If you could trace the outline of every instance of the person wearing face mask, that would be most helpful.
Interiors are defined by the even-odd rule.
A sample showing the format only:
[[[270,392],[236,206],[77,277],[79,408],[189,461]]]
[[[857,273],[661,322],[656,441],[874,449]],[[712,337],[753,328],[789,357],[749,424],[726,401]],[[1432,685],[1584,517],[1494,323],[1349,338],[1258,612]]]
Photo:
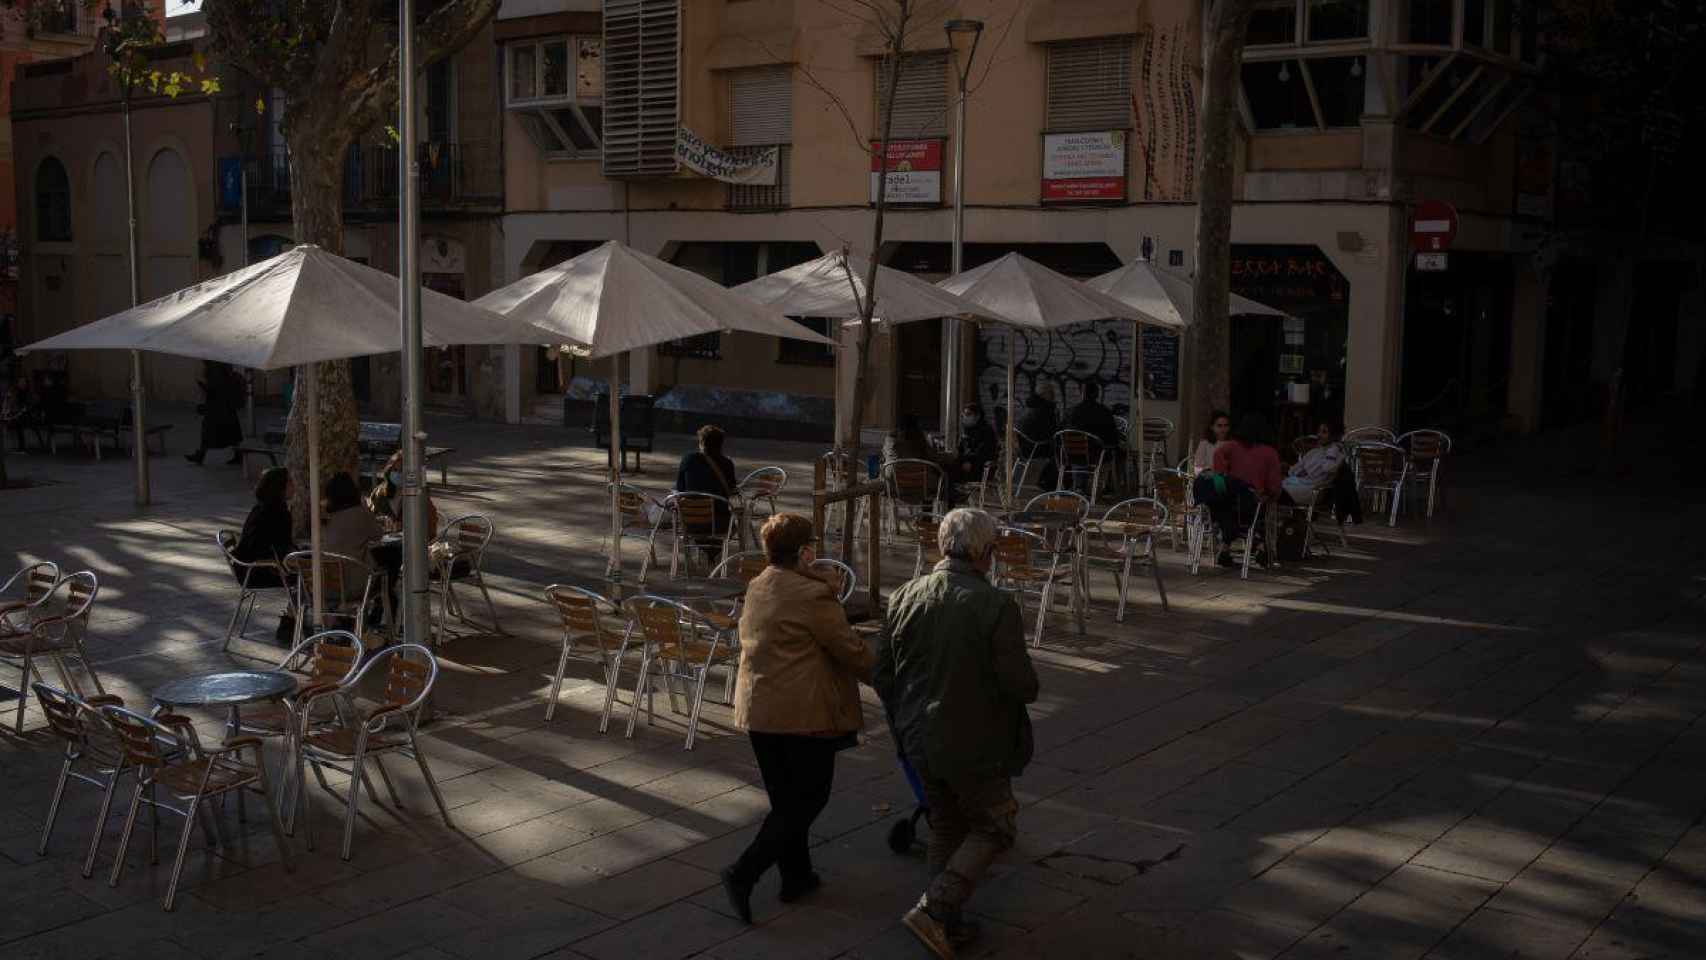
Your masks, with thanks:
[[[380,479],[368,496],[367,505],[378,517],[389,519],[392,523],[400,523],[402,518],[402,505],[400,493],[402,488],[402,474],[401,467],[403,455],[400,449],[388,459],[380,473]],[[429,538],[436,535],[438,527],[438,512],[428,492],[428,485],[422,481],[422,495],[425,500],[427,517],[426,531]]]
[[[957,462],[960,479],[974,481],[980,478],[987,464],[995,459],[998,443],[994,430],[983,416],[980,406],[975,402],[967,402],[960,413],[960,435],[958,443]]]

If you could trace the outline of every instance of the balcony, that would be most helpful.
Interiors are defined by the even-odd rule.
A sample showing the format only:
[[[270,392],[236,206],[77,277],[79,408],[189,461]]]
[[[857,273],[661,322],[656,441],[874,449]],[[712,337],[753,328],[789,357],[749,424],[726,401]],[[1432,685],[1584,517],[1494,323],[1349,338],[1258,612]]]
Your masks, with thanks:
[[[100,14],[80,0],[50,0],[50,2],[40,4],[30,12],[33,22],[29,24],[35,34],[45,36],[68,36],[90,38],[96,37],[104,22]]]
[[[501,171],[495,145],[485,141],[421,143],[419,157],[423,207],[429,209],[476,206],[497,206],[501,204]],[[350,147],[345,156],[343,207],[350,212],[396,207],[399,191],[399,147],[389,143],[358,142]],[[290,155],[284,146],[267,148],[248,160],[248,201],[252,214],[262,211],[288,215],[291,201]]]

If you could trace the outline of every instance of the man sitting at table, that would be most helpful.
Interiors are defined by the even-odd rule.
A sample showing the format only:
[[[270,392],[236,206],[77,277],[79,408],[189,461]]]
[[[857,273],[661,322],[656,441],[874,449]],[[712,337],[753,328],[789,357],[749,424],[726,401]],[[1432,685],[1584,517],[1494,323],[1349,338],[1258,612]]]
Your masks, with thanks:
[[[1087,381],[1083,386],[1083,400],[1069,413],[1065,427],[1092,435],[1096,442],[1092,445],[1091,458],[1092,465],[1100,453],[1105,453],[1104,466],[1118,472],[1118,465],[1123,455],[1121,446],[1122,434],[1115,415],[1100,402],[1100,384],[1094,381]]]

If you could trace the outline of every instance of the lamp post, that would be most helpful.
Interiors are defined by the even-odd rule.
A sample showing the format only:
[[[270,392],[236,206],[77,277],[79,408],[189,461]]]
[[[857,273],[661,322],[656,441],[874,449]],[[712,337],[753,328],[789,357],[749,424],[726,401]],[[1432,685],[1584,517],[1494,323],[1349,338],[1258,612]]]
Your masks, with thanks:
[[[398,125],[400,145],[399,247],[400,321],[402,329],[403,410],[402,427],[403,472],[402,495],[404,534],[404,640],[413,643],[428,643],[427,508],[423,498],[423,450],[426,437],[422,429],[423,341],[420,311],[420,287],[418,227],[420,178],[415,127],[415,0],[399,0],[399,110]]]
[[[963,271],[964,208],[964,166],[968,77],[983,27],[983,21],[972,19],[952,19],[944,24],[949,47],[953,54],[957,86],[956,125],[953,162],[954,208],[951,253],[951,274],[956,275]],[[944,359],[943,428],[944,439],[950,451],[956,450],[959,437],[961,322],[958,318],[945,318],[943,322]]]
[[[140,304],[140,274],[138,254],[131,105],[133,79],[130,66],[127,62],[116,71],[120,90],[124,147],[129,275],[132,307]],[[150,480],[145,423],[145,403],[142,353],[132,349],[130,356],[133,456],[135,467],[135,499],[138,506],[146,506],[151,502]],[[108,26],[105,44],[109,60],[116,63],[129,53],[122,48],[125,38],[120,28],[120,18],[109,3],[102,14]],[[126,14],[124,20],[131,20],[134,14]]]
[[[256,131],[252,124],[240,119],[230,124],[230,131],[237,141],[239,148],[240,228],[240,268],[249,266],[249,220],[247,178],[247,167]],[[257,436],[255,406],[255,389],[257,372],[251,368],[246,375],[245,415],[247,432],[250,437]]]

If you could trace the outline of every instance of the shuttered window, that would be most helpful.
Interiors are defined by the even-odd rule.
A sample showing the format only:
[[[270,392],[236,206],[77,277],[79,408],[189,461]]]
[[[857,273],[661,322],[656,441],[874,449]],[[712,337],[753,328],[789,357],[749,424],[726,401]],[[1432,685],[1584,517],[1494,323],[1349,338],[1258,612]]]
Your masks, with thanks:
[[[1133,39],[1128,35],[1048,44],[1047,53],[1047,86],[1046,125],[1049,132],[1116,130],[1131,128]]]
[[[666,175],[676,172],[675,147],[679,122],[680,0],[606,0],[604,7],[604,146],[602,171],[612,177]]]
[[[906,54],[902,61],[894,114],[892,139],[913,139],[947,136],[948,88],[948,54],[944,52]],[[876,76],[876,102],[878,106],[873,133],[874,139],[882,135],[888,90],[890,69],[887,58],[873,60]]]
[[[784,144],[791,142],[792,75],[788,66],[767,66],[731,71],[729,75],[730,91],[730,146],[736,147]]]

